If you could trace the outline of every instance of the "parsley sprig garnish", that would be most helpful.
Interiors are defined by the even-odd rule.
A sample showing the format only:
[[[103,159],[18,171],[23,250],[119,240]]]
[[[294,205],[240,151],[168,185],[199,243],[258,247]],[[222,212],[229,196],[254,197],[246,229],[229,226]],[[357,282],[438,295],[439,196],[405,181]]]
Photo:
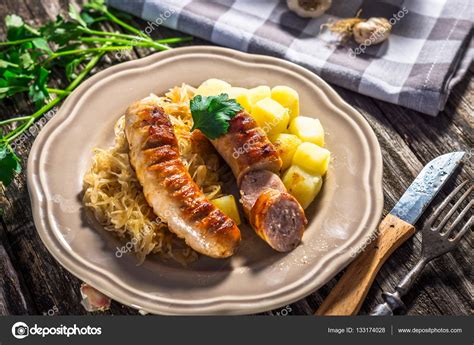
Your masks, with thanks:
[[[30,26],[20,17],[14,14],[6,16],[5,21],[7,32],[6,41],[0,41],[0,101],[20,96],[28,98],[35,106],[36,110],[33,114],[0,120],[0,182],[6,186],[11,183],[15,174],[21,171],[20,159],[13,149],[15,141],[21,135],[39,118],[68,96],[87,76],[106,52],[117,51],[139,47],[151,48],[159,51],[171,49],[167,44],[178,43],[189,40],[189,37],[154,40],[143,32],[124,21],[131,18],[126,14],[109,10],[103,0],[91,0],[83,4],[82,11],[70,4],[68,18],[60,16],[39,27]],[[64,73],[69,84],[60,89],[48,87],[49,79],[53,72]],[[107,22],[120,26],[128,33],[100,30],[96,25],[100,22]]]
[[[190,109],[194,123],[191,132],[195,129],[200,129],[207,138],[211,139],[215,139],[228,132],[229,124],[229,120],[235,116],[239,111],[243,110],[243,107],[233,99],[229,99],[227,94],[224,93],[217,96],[209,96],[207,97],[199,95],[195,96],[190,102]]]

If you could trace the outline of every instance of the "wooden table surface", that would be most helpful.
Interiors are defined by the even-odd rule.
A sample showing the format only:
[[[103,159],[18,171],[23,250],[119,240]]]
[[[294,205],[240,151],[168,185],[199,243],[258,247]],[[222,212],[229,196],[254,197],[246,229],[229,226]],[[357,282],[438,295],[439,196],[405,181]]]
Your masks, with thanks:
[[[374,130],[380,143],[384,161],[384,192],[385,200],[384,215],[388,212],[424,165],[437,156],[452,151],[461,150],[470,151],[470,157],[456,178],[451,180],[435,202],[442,200],[453,186],[466,179],[472,179],[474,86],[471,69],[450,95],[445,111],[434,118],[394,105],[383,102],[337,87],[336,91],[350,104],[360,111]],[[4,212],[0,216],[0,314],[41,314],[76,315],[88,314],[82,306],[79,289],[82,282],[58,264],[45,248],[38,235],[33,220],[24,170],[6,190],[0,192],[0,205]],[[408,313],[412,315],[470,315],[472,311],[472,254],[471,233],[461,241],[457,249],[429,264],[404,300],[409,308]],[[390,291],[415,263],[420,253],[420,234],[418,233],[395,252],[382,268],[361,309],[361,314],[365,314],[381,301],[381,291]],[[59,13],[66,14],[69,0],[1,0],[0,5],[1,40],[5,38],[4,15],[14,13],[20,15],[30,23],[39,24],[53,18]],[[263,314],[312,314],[337,281],[339,275],[326,285],[306,298],[280,310],[276,310]],[[18,99],[13,101],[2,101],[0,105],[0,121],[18,114],[26,115],[33,112],[33,106],[24,100]],[[137,314],[136,310],[113,301],[110,310],[102,314]],[[162,28],[155,33],[156,38],[181,36],[185,34]],[[19,151],[24,169],[34,136]],[[111,53],[94,72],[108,67],[114,63]],[[134,58],[150,55],[150,50],[140,49],[134,52]],[[66,85],[59,74],[51,87]],[[134,23],[144,29],[146,23],[137,19]],[[195,39],[190,45],[210,43]],[[416,225],[421,226],[424,217]]]

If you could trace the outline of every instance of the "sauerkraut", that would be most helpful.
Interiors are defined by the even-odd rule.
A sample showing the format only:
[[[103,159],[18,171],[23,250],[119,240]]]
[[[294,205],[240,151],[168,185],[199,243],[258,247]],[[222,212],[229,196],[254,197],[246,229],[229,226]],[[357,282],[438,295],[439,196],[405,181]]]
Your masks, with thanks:
[[[124,116],[115,124],[115,145],[107,149],[94,148],[91,167],[84,176],[84,204],[91,210],[98,221],[106,230],[114,232],[126,242],[126,248],[131,248],[141,264],[148,254],[155,253],[166,259],[172,259],[184,264],[194,261],[198,254],[170,232],[165,222],[155,215],[146,200],[135,173],[129,162],[128,145],[124,130]],[[182,160],[193,178],[210,200],[222,196],[222,183],[219,179],[221,166],[218,156],[211,150],[202,150],[193,143],[190,132],[193,122],[188,103],[194,94],[194,88],[184,84],[180,87],[175,87],[162,97],[158,97],[159,102],[172,121],[179,145]]]

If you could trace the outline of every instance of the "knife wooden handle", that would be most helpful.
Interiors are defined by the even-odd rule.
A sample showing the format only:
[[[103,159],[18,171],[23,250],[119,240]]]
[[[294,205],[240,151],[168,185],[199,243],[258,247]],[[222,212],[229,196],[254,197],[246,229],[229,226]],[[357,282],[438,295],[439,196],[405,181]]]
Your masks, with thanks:
[[[357,257],[348,267],[340,279],[330,293],[316,312],[316,315],[356,315],[360,308],[380,268],[389,256],[405,241],[414,234],[415,230],[414,226],[402,220],[395,216],[388,214],[382,221],[379,226],[377,236]]]

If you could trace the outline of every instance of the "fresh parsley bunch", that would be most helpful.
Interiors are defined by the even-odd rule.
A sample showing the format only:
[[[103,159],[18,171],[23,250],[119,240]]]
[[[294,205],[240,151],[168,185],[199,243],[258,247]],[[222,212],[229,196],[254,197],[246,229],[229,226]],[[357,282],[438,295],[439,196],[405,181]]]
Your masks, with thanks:
[[[70,5],[67,19],[61,16],[39,27],[31,27],[20,17],[14,14],[6,16],[5,23],[7,30],[6,41],[0,42],[0,101],[17,97],[26,97],[36,106],[36,111],[31,115],[15,117],[0,121],[0,182],[6,186],[10,184],[16,174],[21,171],[20,159],[12,148],[12,143],[31,126],[33,122],[68,96],[83,80],[100,60],[106,52],[143,47],[150,48],[160,51],[170,49],[167,44],[186,41],[191,38],[173,38],[155,41],[138,29],[126,23],[122,18],[129,18],[124,14],[114,14],[106,6],[104,0],[92,0],[84,4],[81,11]],[[53,71],[64,73],[70,83],[62,89],[48,88],[49,78]],[[96,24],[104,21],[116,24],[128,32],[124,33],[99,30]]]

